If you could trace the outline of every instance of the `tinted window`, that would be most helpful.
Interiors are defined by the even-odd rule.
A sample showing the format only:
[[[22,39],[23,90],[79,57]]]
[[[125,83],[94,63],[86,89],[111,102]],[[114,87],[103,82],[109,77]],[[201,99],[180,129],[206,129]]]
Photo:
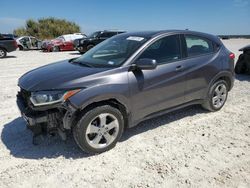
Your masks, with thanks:
[[[117,34],[117,32],[110,32],[106,34],[109,36],[107,37],[111,37]]]
[[[187,55],[190,57],[205,54],[213,52],[213,43],[207,39],[202,38],[197,36],[193,36],[187,35],[185,37],[187,48]]]
[[[87,37],[91,38],[95,38],[101,33],[99,32],[95,32],[93,33]]]
[[[87,63],[93,66],[100,67],[115,67],[119,66],[125,62],[137,49],[145,43],[148,39],[143,37],[138,36],[122,35],[117,35],[102,42],[88,51],[84,54],[78,58],[72,61],[74,64],[74,62],[83,63]]]
[[[171,35],[173,36],[168,36],[158,40],[152,44],[141,54],[140,59],[142,58],[146,58],[155,59],[159,65],[160,64],[167,63],[172,61],[180,59],[181,57],[180,45],[179,40],[179,35]]]
[[[109,38],[115,35],[117,33],[111,32],[105,32],[101,34],[100,37],[105,38]]]
[[[29,38],[28,37],[24,37],[19,41],[22,43],[29,42]]]

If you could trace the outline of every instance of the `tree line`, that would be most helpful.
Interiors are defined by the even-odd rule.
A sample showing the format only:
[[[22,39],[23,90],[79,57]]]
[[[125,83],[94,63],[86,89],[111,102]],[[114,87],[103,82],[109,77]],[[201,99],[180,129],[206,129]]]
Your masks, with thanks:
[[[64,34],[75,33],[80,33],[80,26],[78,25],[74,22],[68,21],[64,19],[59,19],[52,17],[48,17],[50,18],[42,18],[37,20],[29,19],[26,22],[25,26],[15,29],[14,32],[15,35],[22,36],[27,35],[36,37],[40,39],[51,39],[59,36]]]

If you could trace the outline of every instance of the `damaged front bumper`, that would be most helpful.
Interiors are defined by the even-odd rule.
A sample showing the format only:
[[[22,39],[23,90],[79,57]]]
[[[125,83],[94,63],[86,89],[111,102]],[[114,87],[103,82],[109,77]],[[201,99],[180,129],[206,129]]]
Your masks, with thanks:
[[[34,126],[38,124],[47,122],[48,121],[47,114],[42,112],[38,113],[35,115],[31,113],[28,113],[27,107],[25,106],[24,102],[21,97],[17,95],[17,105],[20,111],[21,115],[26,122],[28,126]]]
[[[16,102],[21,114],[21,115],[26,122],[27,126],[33,133],[34,137],[35,137],[41,134],[47,134],[47,133],[51,134],[58,133],[63,140],[67,139],[66,138],[66,131],[71,129],[74,120],[76,109],[68,102],[53,105],[49,105],[44,107],[35,107],[30,103],[29,96],[28,92],[22,90],[17,94],[17,98]]]

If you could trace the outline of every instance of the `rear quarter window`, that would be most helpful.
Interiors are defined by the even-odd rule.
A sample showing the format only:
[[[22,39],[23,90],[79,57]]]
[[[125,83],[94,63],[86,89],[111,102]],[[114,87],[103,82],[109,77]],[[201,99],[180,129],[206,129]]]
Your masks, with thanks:
[[[205,38],[200,37],[198,36],[186,35],[185,38],[185,40],[187,48],[187,56],[190,57],[202,55],[207,54],[214,52],[214,43],[211,41]]]

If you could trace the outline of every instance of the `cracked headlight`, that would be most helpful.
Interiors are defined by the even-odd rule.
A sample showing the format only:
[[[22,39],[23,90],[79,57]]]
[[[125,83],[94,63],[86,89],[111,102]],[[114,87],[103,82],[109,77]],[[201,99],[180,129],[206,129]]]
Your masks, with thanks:
[[[30,99],[34,106],[38,106],[47,105],[53,104],[65,101],[66,100],[70,97],[74,95],[75,94],[81,90],[79,89],[75,89],[77,90],[65,91],[46,91],[32,92],[31,95]]]

